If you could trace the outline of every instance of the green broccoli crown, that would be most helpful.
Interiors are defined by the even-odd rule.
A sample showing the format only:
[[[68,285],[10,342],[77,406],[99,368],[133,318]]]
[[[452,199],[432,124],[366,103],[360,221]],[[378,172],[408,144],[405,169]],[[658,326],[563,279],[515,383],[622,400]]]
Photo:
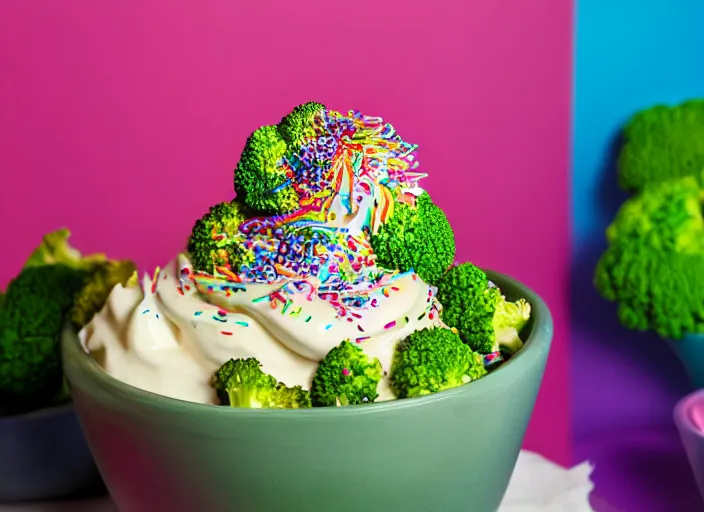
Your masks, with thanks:
[[[474,352],[462,342],[458,335],[452,330],[438,327],[416,331],[397,345],[392,365],[390,380],[392,388],[399,399],[425,395],[459,386],[479,378],[487,373],[481,355]]]
[[[598,262],[594,278],[595,287],[603,297],[619,304],[618,314],[622,324],[628,328],[641,331],[651,329],[664,338],[680,339],[686,332],[704,332],[704,220],[701,213],[701,193],[694,179],[689,177],[656,184],[649,184],[623,204],[607,231],[609,246]]]
[[[440,315],[445,324],[458,330],[460,338],[474,350],[483,354],[491,353],[498,350],[493,321],[497,306],[501,299],[501,295],[498,289],[490,286],[487,274],[471,263],[467,262],[451,267],[439,283],[437,297],[442,307]]]
[[[291,177],[287,175],[286,167],[282,165],[282,159],[287,155],[296,153],[305,138],[314,135],[315,117],[326,108],[322,105],[313,101],[297,107],[276,126],[264,126],[255,131],[248,139],[235,172],[234,185],[237,196],[242,198],[244,204],[256,212],[265,215],[291,212],[299,206],[299,197],[291,183]]]
[[[415,206],[397,200],[394,206],[393,213],[386,223],[382,224],[377,232],[371,236],[370,241],[378,265],[384,268],[405,272],[412,269],[427,283],[436,285],[446,270],[453,262],[455,255],[455,243],[453,231],[443,211],[433,203],[426,191],[417,198]]]
[[[623,203],[613,221],[606,231],[608,242],[631,240],[643,242],[654,250],[660,250],[668,252],[678,252],[695,253],[704,252],[704,222],[701,211],[702,194],[695,179],[691,176],[657,184],[646,185],[643,189]]]
[[[704,254],[670,253],[656,251],[642,243],[627,241],[612,243],[597,264],[594,282],[596,288],[606,299],[618,302],[618,313],[621,323],[627,328],[640,331],[652,329],[663,338],[677,340],[689,332],[704,332]]]
[[[20,412],[40,408],[51,404],[62,385],[62,371],[58,341],[65,315],[71,306],[75,295],[82,286],[87,274],[85,270],[69,267],[63,264],[27,267],[8,285],[4,305],[0,313],[0,402],[6,412]]]
[[[619,159],[619,183],[624,190],[637,190],[648,184],[661,182],[685,176],[691,176],[702,182],[704,167],[704,98],[688,101],[676,106],[658,106],[636,113],[624,129],[624,144]]]
[[[133,262],[126,260],[116,261],[110,260],[98,265],[87,278],[82,288],[75,296],[72,307],[67,316],[76,329],[80,329],[89,323],[93,316],[99,312],[103,307],[114,287],[119,284],[125,286],[130,278],[134,275],[137,270]]]
[[[211,382],[223,404],[233,407],[250,408],[295,408],[310,407],[310,400],[308,392],[299,387],[288,388],[283,384],[278,383],[274,377],[262,371],[260,362],[254,358],[232,359],[223,364],[215,373]]]
[[[343,341],[339,346],[332,348],[319,364],[313,379],[311,389],[311,395],[313,406],[320,406],[348,405],[370,403],[374,402],[378,396],[377,387],[383,376],[382,366],[378,358],[370,359],[360,347],[348,341]]]
[[[252,256],[243,244],[245,237],[239,230],[239,226],[251,216],[251,212],[237,200],[216,204],[201,218],[195,224],[188,242],[187,250],[194,268],[203,272],[214,273],[216,267],[229,267],[236,273],[242,265],[251,261]]]
[[[289,148],[298,146],[302,144],[306,138],[315,136],[315,120],[318,115],[325,110],[325,106],[316,102],[308,102],[294,108],[291,113],[284,117],[278,125],[278,129],[282,137],[289,147]]]
[[[221,366],[214,375],[213,386],[223,401],[233,407],[254,408],[269,408],[277,388],[277,380],[272,376],[263,372],[259,361],[253,357],[245,359],[231,359]]]

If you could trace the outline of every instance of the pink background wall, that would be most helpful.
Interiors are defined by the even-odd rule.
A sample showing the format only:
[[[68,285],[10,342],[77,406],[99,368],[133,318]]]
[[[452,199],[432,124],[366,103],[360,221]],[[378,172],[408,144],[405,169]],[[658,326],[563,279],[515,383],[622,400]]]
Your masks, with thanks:
[[[314,99],[339,110],[355,108],[391,121],[405,139],[420,144],[421,167],[432,176],[423,183],[449,216],[458,237],[458,257],[511,274],[529,284],[546,299],[556,316],[556,340],[526,445],[564,463],[570,458],[567,366],[568,164],[571,55],[571,4],[563,0],[516,0],[429,2],[359,0],[353,3],[276,0],[249,2],[183,2],[161,0],[83,1],[65,2],[3,2],[0,6],[0,228],[4,234],[0,286],[5,286],[44,232],[65,225],[72,229],[74,243],[84,251],[106,251],[110,256],[134,258],[144,269],[164,263],[183,247],[192,223],[211,204],[232,196],[232,171],[248,133],[261,124],[274,123],[295,104]]]

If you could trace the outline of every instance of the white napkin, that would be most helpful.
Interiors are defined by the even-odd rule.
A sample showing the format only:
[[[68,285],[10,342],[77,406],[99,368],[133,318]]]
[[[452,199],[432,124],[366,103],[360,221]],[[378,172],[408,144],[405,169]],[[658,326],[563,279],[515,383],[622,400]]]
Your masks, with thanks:
[[[570,469],[566,469],[533,452],[522,450],[519,455],[517,463],[499,512],[594,512],[589,503],[589,495],[594,486],[590,478],[594,466],[588,462],[582,463]]]

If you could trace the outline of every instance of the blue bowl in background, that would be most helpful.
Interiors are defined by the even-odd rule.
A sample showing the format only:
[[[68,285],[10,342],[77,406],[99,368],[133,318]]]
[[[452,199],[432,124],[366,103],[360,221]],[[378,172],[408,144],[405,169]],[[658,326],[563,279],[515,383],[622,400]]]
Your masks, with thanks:
[[[668,340],[668,344],[676,354],[682,363],[694,387],[698,389],[704,387],[704,334],[689,334],[678,340]]]
[[[72,403],[58,407],[49,408],[25,414],[0,418],[0,502],[39,501],[76,496],[105,490],[78,421]]]

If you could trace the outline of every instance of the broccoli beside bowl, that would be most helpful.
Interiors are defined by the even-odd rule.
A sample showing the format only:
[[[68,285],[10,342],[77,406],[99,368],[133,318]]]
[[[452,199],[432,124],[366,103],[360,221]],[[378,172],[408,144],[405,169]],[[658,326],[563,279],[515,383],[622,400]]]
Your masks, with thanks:
[[[552,337],[552,320],[546,305],[533,291],[508,277],[488,271],[489,278],[498,285],[508,300],[524,299],[532,305],[531,319],[524,329],[526,345],[497,370],[469,385],[406,399],[341,407],[308,407],[288,409],[225,407],[187,402],[140,390],[111,377],[82,348],[75,330],[68,326],[62,338],[63,361],[77,412],[98,466],[115,502],[121,510],[220,511],[238,510],[275,511],[390,511],[493,511],[498,508],[517,458],[540,385]],[[324,385],[309,395],[312,400],[327,400]],[[296,400],[301,398],[291,389],[276,399]],[[374,376],[374,362],[359,361]],[[240,363],[239,371],[258,370]],[[348,357],[349,347],[339,347]]]
[[[69,321],[78,328],[86,324],[95,312],[100,310],[113,285],[129,277],[135,270],[132,262],[108,260],[102,253],[84,256],[68,243],[70,232],[65,228],[47,234],[0,296],[0,502],[44,500],[83,493],[101,487],[100,479],[77,420],[63,375],[59,345],[59,339],[64,321]]]

